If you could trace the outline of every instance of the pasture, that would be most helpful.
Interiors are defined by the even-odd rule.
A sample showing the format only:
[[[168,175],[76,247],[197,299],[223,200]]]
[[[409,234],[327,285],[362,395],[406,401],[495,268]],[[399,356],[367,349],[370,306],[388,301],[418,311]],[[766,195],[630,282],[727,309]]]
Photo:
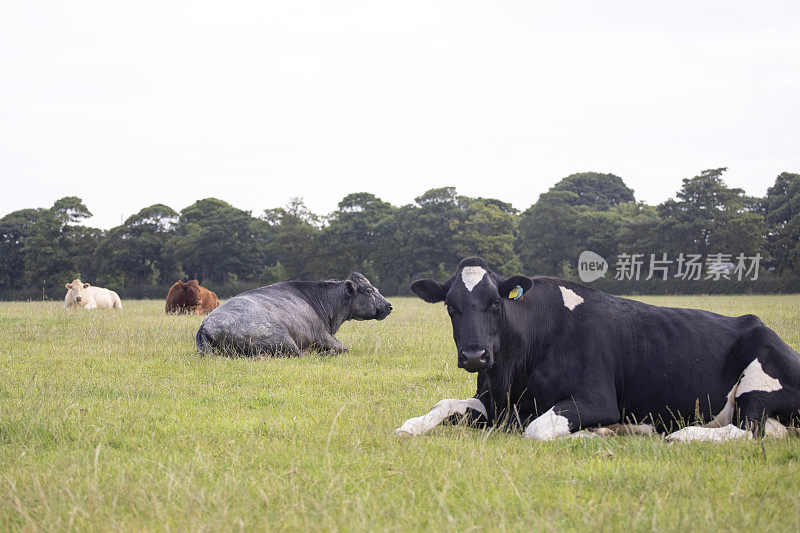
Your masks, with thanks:
[[[396,438],[393,430],[409,417],[423,414],[441,398],[466,398],[474,393],[475,377],[456,367],[448,319],[443,307],[408,298],[390,298],[396,310],[383,322],[348,322],[336,336],[352,349],[348,355],[271,359],[238,359],[199,355],[192,340],[202,317],[163,315],[164,301],[125,301],[123,311],[65,311],[61,302],[0,303],[0,530],[143,530],[484,530],[760,530],[797,531],[800,526],[800,438],[726,443],[667,444],[658,436],[532,442],[517,434],[479,431],[465,427],[442,427],[415,439]],[[647,297],[649,303],[703,308],[726,314],[756,313],[796,349],[800,347],[800,296],[736,296],[732,297]]]

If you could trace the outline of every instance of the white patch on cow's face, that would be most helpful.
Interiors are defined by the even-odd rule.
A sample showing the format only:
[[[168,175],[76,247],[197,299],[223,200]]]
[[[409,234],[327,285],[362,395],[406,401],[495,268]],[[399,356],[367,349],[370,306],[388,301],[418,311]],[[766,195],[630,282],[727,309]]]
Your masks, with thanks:
[[[570,434],[568,421],[566,417],[555,414],[552,408],[531,422],[525,430],[525,437],[540,440],[550,440]]]
[[[462,280],[467,290],[471,292],[478,283],[484,278],[486,271],[482,267],[476,266],[465,266],[462,270],[461,274]]]
[[[773,378],[765,373],[757,358],[745,368],[740,382],[736,391],[736,398],[745,393],[753,391],[761,391],[768,392],[780,390],[782,387],[778,379]]]
[[[487,412],[482,402],[474,397],[462,400],[454,399],[445,399],[438,402],[431,410],[428,414],[406,420],[401,426],[395,430],[396,434],[402,436],[415,436],[420,435],[429,431],[441,423],[447,418],[455,414],[465,415],[468,409],[472,409],[477,411],[487,418]]]
[[[566,308],[572,311],[579,305],[584,302],[584,299],[572,290],[562,286],[559,286],[562,296],[563,303]]]
[[[711,428],[696,426],[692,426],[686,427],[667,436],[666,440],[674,442],[684,442],[701,441],[720,442],[745,438],[751,439],[754,437],[750,431],[746,431],[731,424],[723,427]]]

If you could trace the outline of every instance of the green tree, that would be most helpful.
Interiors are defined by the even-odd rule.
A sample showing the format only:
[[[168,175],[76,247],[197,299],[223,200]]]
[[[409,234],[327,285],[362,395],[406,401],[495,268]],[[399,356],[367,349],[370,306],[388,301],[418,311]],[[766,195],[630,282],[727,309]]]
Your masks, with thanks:
[[[721,177],[726,168],[703,170],[700,175],[684,180],[676,199],[671,199],[658,206],[661,222],[658,232],[664,252],[676,253],[700,253],[704,261],[710,253],[753,254],[762,251],[766,229],[763,217],[752,210],[752,202],[741,189],[727,187]]]
[[[549,191],[541,195],[537,202],[521,214],[519,222],[519,234],[517,249],[526,271],[539,274],[566,275],[574,273],[580,251],[591,250],[611,260],[618,252],[620,236],[631,222],[635,211],[634,194],[617,175],[592,172],[585,172],[570,175],[556,183]]]
[[[774,185],[767,190],[767,194],[760,204],[760,209],[764,216],[768,229],[767,242],[766,246],[770,259],[769,264],[780,272],[800,273],[800,174],[784,172],[777,176]]]
[[[62,228],[70,224],[76,223],[93,215],[84,204],[80,198],[76,197],[63,197],[55,202],[50,211],[55,218],[61,223]]]
[[[457,195],[455,187],[444,187],[430,190],[415,198],[418,208],[406,211],[401,230],[406,238],[399,241],[405,244],[403,250],[407,257],[406,263],[410,269],[408,273],[412,278],[430,276],[440,278],[449,276],[456,267],[461,258],[454,241],[452,229],[453,225],[464,218],[465,198]]]
[[[98,249],[98,257],[105,275],[104,282],[125,287],[144,284],[151,285],[168,281],[177,275],[175,261],[165,256],[164,250],[178,219],[178,214],[168,206],[161,204],[156,204],[145,208],[130,217],[120,226],[111,229],[104,237]]]
[[[271,238],[265,250],[271,262],[280,263],[285,274],[290,279],[314,279],[318,277],[326,277],[328,269],[319,255],[321,231],[320,226],[321,218],[309,210],[301,198],[292,198],[285,208],[267,209],[261,219],[270,227]]]
[[[414,272],[419,270],[418,263],[415,259],[413,247],[410,243],[416,218],[418,207],[413,205],[406,205],[393,210],[392,215],[381,219],[376,226],[375,252],[372,261],[379,283],[379,289],[386,294],[400,294],[409,292],[408,287],[415,277]]]
[[[590,250],[611,261],[619,252],[620,237],[631,222],[629,210],[620,209],[621,205],[626,207],[631,204],[621,204],[606,210],[598,210],[586,208],[578,208],[572,223],[573,227],[572,240],[575,247],[567,259],[570,272],[577,268],[577,260],[581,251]]]
[[[354,271],[359,271],[368,277],[376,284],[380,282],[380,276],[375,266],[376,250],[379,241],[386,237],[381,231],[385,219],[393,216],[395,208],[370,193],[363,192],[346,195],[338,205],[338,210],[330,216],[330,225],[323,230],[321,255],[328,256],[331,269],[330,275],[334,277],[343,277]]]
[[[94,256],[94,250],[102,233],[100,230],[77,225],[83,219],[93,215],[78,197],[65,197],[56,201],[51,208],[39,210],[31,229],[30,235],[26,238],[23,253],[26,271],[30,285],[36,287],[58,287],[65,279],[70,280],[79,275],[88,278],[94,275],[92,260]]]
[[[516,210],[508,204],[490,199],[469,199],[462,196],[461,205],[465,205],[464,214],[451,220],[450,227],[452,234],[453,246],[456,256],[462,258],[467,256],[478,255],[484,258],[496,271],[508,276],[520,271],[522,266],[514,247],[516,236]]]
[[[594,172],[584,172],[570,175],[560,181],[549,190],[554,191],[567,191],[575,193],[577,197],[572,205],[579,206],[585,206],[594,210],[605,211],[615,206],[625,203],[634,202],[634,191],[626,186],[622,178],[613,174],[606,174]]]
[[[772,187],[768,188],[766,196],[762,200],[760,204],[766,222],[770,228],[778,227],[783,224],[787,223],[800,214],[800,174],[784,172],[777,176],[775,183]]]
[[[535,204],[522,213],[519,225],[519,237],[517,248],[525,271],[537,274],[558,275],[566,273],[570,260],[576,257],[581,252],[574,236],[579,208],[575,206],[578,202],[578,195],[572,191],[560,190],[552,190],[541,195]]]
[[[97,257],[96,252],[106,232],[100,229],[76,224],[71,224],[63,227],[61,241],[72,261],[72,269],[76,274],[87,280],[92,280],[96,283],[101,272],[101,267]]]
[[[196,202],[181,211],[173,236],[168,242],[168,257],[180,263],[186,276],[196,278],[201,281],[212,280],[219,283],[232,279],[252,279],[263,271],[264,263],[264,255],[259,242],[262,232],[261,223],[252,217],[249,212],[238,209],[223,201],[211,197]]]
[[[384,279],[391,278],[397,280],[397,291],[405,291],[411,280],[423,277],[448,278],[464,256],[481,255],[499,272],[509,275],[520,270],[521,266],[514,247],[516,232],[516,211],[511,205],[496,199],[482,198],[477,199],[459,195],[453,186],[429,190],[415,199],[417,205],[408,205],[397,210],[392,218],[385,220],[381,235],[386,237],[378,248],[383,260],[380,270],[384,272]]]
[[[41,214],[42,209],[22,209],[8,214],[0,220],[0,287],[6,287],[14,289],[18,289],[22,287],[25,281],[25,257],[24,250],[26,241],[33,233],[36,222]]]
[[[660,250],[658,230],[661,220],[658,215],[657,208],[642,202],[623,204],[613,208],[625,222],[617,236],[617,251],[615,255],[619,253],[640,253],[644,254],[655,253]]]

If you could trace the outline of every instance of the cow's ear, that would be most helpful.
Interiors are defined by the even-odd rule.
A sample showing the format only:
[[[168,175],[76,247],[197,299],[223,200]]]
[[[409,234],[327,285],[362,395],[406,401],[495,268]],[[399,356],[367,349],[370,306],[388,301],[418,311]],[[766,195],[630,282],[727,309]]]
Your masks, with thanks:
[[[88,283],[84,283],[83,286],[84,289],[88,288],[89,286],[90,288],[90,284]]]
[[[67,283],[66,285],[65,283],[65,287],[69,290],[72,288],[71,285],[71,283]]]
[[[192,279],[186,284],[188,285],[199,286],[199,283],[197,279]]]
[[[424,279],[412,282],[411,289],[414,294],[428,303],[435,303],[443,301],[447,295],[443,285],[431,279]]]
[[[352,280],[348,279],[345,282],[345,287],[346,291],[349,296],[353,296],[356,292],[357,288],[355,284]]]
[[[533,282],[530,278],[523,276],[514,276],[502,282],[498,287],[498,291],[501,297],[507,298],[513,300],[518,300],[532,287]]]

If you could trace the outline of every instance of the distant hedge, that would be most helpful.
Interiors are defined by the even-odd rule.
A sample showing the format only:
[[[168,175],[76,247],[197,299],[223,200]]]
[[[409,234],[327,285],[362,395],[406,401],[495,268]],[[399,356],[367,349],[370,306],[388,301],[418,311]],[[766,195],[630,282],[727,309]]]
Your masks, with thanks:
[[[568,277],[569,280],[606,293],[625,296],[648,295],[747,294],[762,294],[767,295],[800,293],[800,279],[784,278],[767,273],[758,279],[742,281],[724,280],[717,281],[707,280],[690,281],[678,279],[640,281],[628,280],[601,279],[590,283],[583,283],[578,278]],[[50,300],[62,301],[67,290],[62,285],[32,289],[16,290],[0,289],[0,301],[11,301],[15,300],[32,301]],[[165,299],[171,284],[124,288],[117,290],[122,299]],[[256,282],[230,282],[219,284],[208,282],[205,286],[213,291],[222,299],[227,299],[240,293],[264,285]],[[413,296],[408,286],[397,291],[385,292],[385,296]]]

